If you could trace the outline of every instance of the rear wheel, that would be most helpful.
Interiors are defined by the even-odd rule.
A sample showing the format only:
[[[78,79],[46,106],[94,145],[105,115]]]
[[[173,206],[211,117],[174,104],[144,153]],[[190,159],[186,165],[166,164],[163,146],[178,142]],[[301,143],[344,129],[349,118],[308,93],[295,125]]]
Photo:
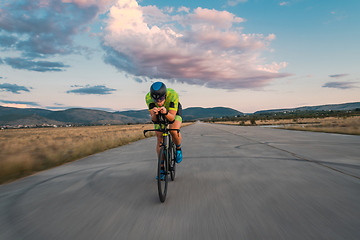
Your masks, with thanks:
[[[164,146],[162,146],[159,153],[158,164],[157,178],[158,186],[158,190],[160,201],[163,202],[165,201],[167,192],[168,176],[168,165],[169,167],[168,161],[168,157],[166,157],[166,151]],[[162,177],[161,175],[163,175],[163,178]],[[162,173],[163,170],[163,174]]]

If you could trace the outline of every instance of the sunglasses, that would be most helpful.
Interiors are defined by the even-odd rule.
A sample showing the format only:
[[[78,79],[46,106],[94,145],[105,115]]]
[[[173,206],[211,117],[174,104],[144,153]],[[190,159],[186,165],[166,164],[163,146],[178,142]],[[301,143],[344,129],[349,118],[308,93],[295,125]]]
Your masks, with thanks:
[[[165,96],[163,96],[159,98],[154,98],[152,99],[156,102],[160,102],[164,100],[165,98]]]

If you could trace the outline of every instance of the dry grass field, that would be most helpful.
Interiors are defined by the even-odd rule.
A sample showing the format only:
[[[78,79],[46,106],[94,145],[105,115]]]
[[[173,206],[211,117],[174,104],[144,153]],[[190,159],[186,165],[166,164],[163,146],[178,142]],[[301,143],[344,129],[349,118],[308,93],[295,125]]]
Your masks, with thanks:
[[[342,118],[331,117],[325,118],[307,118],[292,120],[294,119],[270,120],[257,120],[255,125],[281,125],[277,128],[294,130],[311,131],[323,132],[334,133],[349,134],[356,135],[360,135],[360,116],[352,116],[354,117]],[[250,120],[243,123],[239,122],[214,122],[220,124],[226,124],[237,125],[242,124],[246,126],[251,126]]]
[[[54,128],[6,129],[8,130],[0,130],[0,184],[32,174],[36,172],[51,168],[92,154],[100,152],[136,141],[144,138],[143,129],[153,129],[153,124],[143,124],[139,125],[94,126],[84,127]],[[154,136],[154,133],[147,133],[147,136]],[[182,124],[184,126],[189,124]]]
[[[286,129],[294,130],[311,131],[321,132],[334,133],[347,134],[356,135],[360,135],[360,116],[352,116],[354,117],[342,118],[336,118],[332,117],[321,119],[317,119],[317,122],[313,123],[312,124],[309,120],[308,123],[310,124],[302,124],[300,123],[286,126],[286,125],[281,128]]]

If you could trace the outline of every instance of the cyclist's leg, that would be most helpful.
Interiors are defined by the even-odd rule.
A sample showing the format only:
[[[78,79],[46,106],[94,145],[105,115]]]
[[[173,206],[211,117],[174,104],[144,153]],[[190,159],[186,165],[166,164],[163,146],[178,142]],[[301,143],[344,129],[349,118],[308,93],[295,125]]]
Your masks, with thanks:
[[[173,142],[177,145],[180,145],[181,143],[181,134],[179,131],[179,135],[176,131],[171,131],[171,134]],[[170,125],[170,129],[180,129],[181,125],[181,120],[176,120],[176,119],[175,117],[175,122]]]
[[[182,137],[181,139],[181,135],[180,131],[179,133],[175,131],[171,131],[172,138],[174,143],[175,143],[176,147],[176,162],[179,163],[182,161],[182,156],[181,143]],[[172,124],[170,126],[171,129],[180,129],[181,123],[181,121],[179,120],[174,120],[176,121]]]
[[[169,125],[170,129],[180,129],[182,121],[182,106],[179,101],[178,106],[178,110],[175,117],[174,121],[175,122]],[[181,133],[178,134],[176,131],[171,131],[171,135],[174,143],[177,145],[177,149],[179,149],[181,144]]]

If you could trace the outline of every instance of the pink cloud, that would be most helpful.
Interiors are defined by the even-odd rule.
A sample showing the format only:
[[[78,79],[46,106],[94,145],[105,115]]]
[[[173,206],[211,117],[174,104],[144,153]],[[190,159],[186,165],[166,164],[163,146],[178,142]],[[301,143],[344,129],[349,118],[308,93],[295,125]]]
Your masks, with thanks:
[[[245,19],[238,17],[231,13],[226,11],[218,11],[214,9],[204,9],[200,7],[196,8],[198,9],[195,9],[193,14],[189,14],[191,21],[195,22],[200,21],[198,22],[203,22],[207,24],[210,24],[217,27],[225,28],[229,28],[231,27],[233,23],[240,23],[246,21]]]
[[[178,8],[177,12],[185,12],[189,13],[190,9],[191,8],[189,8],[182,6]]]
[[[237,24],[246,21],[229,12],[198,8],[189,13],[182,11],[177,15],[169,15],[169,13],[154,6],[141,7],[135,0],[120,0],[110,11],[108,24],[104,34],[103,43],[106,54],[104,58],[105,62],[114,66],[121,71],[137,76],[175,81],[214,88],[232,89],[237,88],[261,88],[274,79],[293,75],[288,73],[281,73],[277,71],[285,67],[288,63],[266,63],[265,59],[261,57],[261,52],[269,50],[270,43],[277,37],[273,34],[266,36],[259,34],[243,34]]]
[[[228,5],[233,6],[235,6],[241,2],[247,2],[247,0],[229,0],[228,3]]]
[[[290,5],[290,2],[282,2],[278,4],[281,6]]]
[[[73,3],[79,6],[84,7],[88,7],[94,5],[101,7],[99,8],[104,8],[109,6],[109,4],[112,4],[116,2],[116,0],[62,0],[63,3]],[[42,0],[45,1],[50,1],[48,0]]]

